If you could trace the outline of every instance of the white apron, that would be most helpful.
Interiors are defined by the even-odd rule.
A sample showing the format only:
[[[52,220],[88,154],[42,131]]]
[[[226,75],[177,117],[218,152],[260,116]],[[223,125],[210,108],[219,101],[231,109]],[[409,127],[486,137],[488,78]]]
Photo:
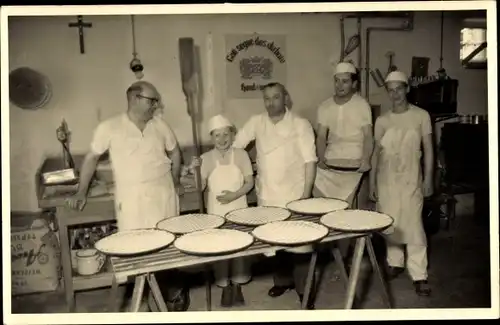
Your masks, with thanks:
[[[361,130],[348,125],[349,118],[344,118],[344,106],[339,106],[336,120],[335,127],[329,128],[330,135],[329,144],[325,153],[325,159],[351,159],[355,160],[362,158],[363,148],[363,136]],[[314,196],[319,197],[326,197],[340,199],[348,202],[351,206],[363,175],[362,173],[347,171],[326,170],[317,168],[314,190]]]
[[[393,226],[386,230],[387,239],[396,244],[426,245],[426,237],[423,226],[422,217],[423,200],[422,181],[420,162],[421,155],[420,146],[420,133],[416,130],[404,130],[393,127],[388,129],[380,141],[382,149],[380,154],[377,175],[377,194],[378,198],[377,207],[378,211],[391,216],[394,220]]]
[[[257,152],[257,161],[258,171],[256,185],[256,192],[259,206],[273,206],[286,208],[287,203],[301,198],[304,190],[304,182],[305,172],[302,161],[296,158],[302,156],[300,149],[296,143],[296,135],[293,129],[287,134],[273,134],[273,137],[266,138],[256,142]],[[287,249],[287,251],[295,253],[309,253],[313,251],[312,244],[295,248]]]
[[[117,225],[119,231],[131,230],[145,228],[154,228],[159,221],[165,218],[179,215],[179,200],[170,171],[165,176],[149,182],[139,183],[117,184],[115,191],[115,206],[117,218]]]
[[[207,213],[223,216],[230,211],[247,207],[247,197],[245,195],[227,204],[223,204],[218,201],[216,197],[224,191],[238,191],[244,183],[244,177],[240,169],[234,163],[234,151],[232,151],[230,164],[222,165],[217,159],[216,166],[209,176],[207,184],[208,188],[207,199]],[[216,281],[217,285],[222,287],[228,285],[228,278],[231,277],[236,283],[247,283],[250,279],[250,271],[245,260],[241,258],[231,260],[231,274],[229,274],[229,268],[228,261],[219,262],[214,265]]]

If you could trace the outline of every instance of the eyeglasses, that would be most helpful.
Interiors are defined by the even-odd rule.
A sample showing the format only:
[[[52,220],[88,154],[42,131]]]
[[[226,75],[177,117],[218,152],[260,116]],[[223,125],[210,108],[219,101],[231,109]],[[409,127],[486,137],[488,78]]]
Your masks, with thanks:
[[[147,99],[150,100],[153,105],[157,104],[159,103],[159,99],[158,98],[154,98],[141,95],[137,94],[139,95],[135,95],[139,98]]]

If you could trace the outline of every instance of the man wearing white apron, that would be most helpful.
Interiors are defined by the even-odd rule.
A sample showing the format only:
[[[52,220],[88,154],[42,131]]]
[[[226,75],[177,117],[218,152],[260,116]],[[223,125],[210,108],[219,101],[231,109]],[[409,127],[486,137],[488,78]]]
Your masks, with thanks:
[[[314,139],[314,132],[309,121],[295,114],[289,110],[291,103],[289,96],[284,86],[278,83],[271,83],[264,87],[263,92],[264,102],[267,112],[251,117],[238,133],[233,146],[237,148],[246,148],[249,143],[255,140],[257,155],[257,168],[256,191],[259,206],[271,206],[286,207],[287,203],[294,200],[311,197],[316,170],[316,158]],[[301,301],[303,297],[306,277],[308,269],[307,263],[299,263],[304,257],[308,257],[313,248],[308,245],[288,252],[301,253],[301,255],[282,252],[277,252],[278,268],[274,281],[274,286],[268,291],[271,297],[281,296],[286,291],[295,287]],[[308,308],[315,308],[310,298]]]
[[[317,133],[316,144],[319,161],[313,193],[314,197],[326,197],[340,199],[348,202],[350,207],[353,207],[353,202],[362,181],[362,175],[370,169],[370,163],[373,146],[372,123],[372,115],[370,106],[367,101],[357,93],[358,79],[358,74],[355,67],[351,63],[341,62],[334,68],[334,78],[335,94],[320,105],[317,114]],[[343,257],[347,257],[351,240],[347,239],[337,242]]]
[[[80,173],[80,183],[78,193],[68,201],[69,206],[76,209],[84,209],[88,188],[100,157],[104,152],[109,152],[115,183],[115,209],[118,231],[122,231],[146,228],[154,228],[159,221],[165,218],[179,215],[179,193],[182,189],[180,183],[181,153],[174,134],[164,120],[156,114],[161,106],[161,98],[156,88],[148,82],[140,81],[131,85],[127,90],[128,108],[127,112],[108,119],[99,124],[94,134],[89,153],[85,157]],[[180,298],[179,289],[169,285],[166,291],[167,301],[172,297]]]
[[[404,271],[405,265],[404,245],[406,245],[407,260],[406,265],[417,294],[425,296],[429,295],[431,290],[427,282],[428,275],[427,242],[422,220],[423,198],[432,195],[433,189],[433,156],[432,127],[429,114],[424,110],[408,103],[406,97],[408,90],[408,77],[400,71],[393,71],[386,77],[386,84],[392,103],[392,109],[378,118],[375,124],[375,149],[372,161],[373,168],[370,177],[370,198],[377,202],[377,210],[390,216],[395,220],[393,226],[385,232],[387,248],[387,262],[389,266],[389,276],[394,278]],[[422,180],[421,159],[421,147],[423,147],[424,161],[424,171]]]
[[[234,126],[223,115],[216,115],[209,120],[209,131],[215,148],[203,154],[200,161],[194,157],[193,162],[195,167],[201,165],[202,189],[207,188],[207,213],[224,216],[230,211],[248,207],[246,194],[254,187],[253,172],[251,162],[247,153],[244,149],[232,148],[235,132]],[[223,288],[221,298],[221,306],[226,307],[245,304],[241,286],[251,281],[251,272],[248,259],[238,258],[228,261],[219,262],[215,264],[216,285]]]
[[[335,67],[334,76],[335,94],[320,105],[317,114],[317,140],[316,145],[319,159],[314,191],[314,196],[337,198],[352,204],[363,175],[370,169],[370,161],[373,148],[372,123],[372,115],[370,106],[367,101],[357,93],[358,75],[356,69],[351,63],[341,62]],[[336,170],[328,167],[344,168],[347,170]],[[349,167],[354,170],[348,171]]]

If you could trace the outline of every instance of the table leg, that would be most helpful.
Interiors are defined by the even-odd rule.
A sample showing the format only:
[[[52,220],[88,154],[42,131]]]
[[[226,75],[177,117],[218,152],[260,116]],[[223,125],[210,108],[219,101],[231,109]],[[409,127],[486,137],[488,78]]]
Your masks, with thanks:
[[[353,304],[356,293],[356,289],[359,278],[359,275],[361,267],[362,259],[365,247],[366,241],[366,237],[363,236],[357,239],[356,242],[352,264],[351,272],[350,272],[348,285],[344,309],[352,309]]]
[[[75,311],[75,298],[73,286],[73,272],[71,260],[71,249],[68,234],[68,228],[66,223],[64,217],[60,217],[56,220],[58,220],[59,235],[61,254],[61,259],[63,275],[65,295],[67,307],[70,313]]]
[[[148,297],[148,307],[150,308],[151,312],[160,312],[160,310],[157,303],[156,302],[154,297],[152,293],[153,292],[149,292]]]
[[[211,311],[212,304],[211,301],[211,267],[209,266],[207,266],[205,271],[206,281],[206,309],[207,311]]]
[[[391,300],[388,289],[387,288],[387,284],[380,269],[378,262],[376,258],[375,251],[370,237],[366,237],[366,245],[369,257],[373,268],[382,286],[384,300],[388,308],[392,308]]]
[[[304,290],[304,298],[302,302],[301,308],[303,309],[307,309],[307,305],[309,301],[313,283],[314,275],[316,268],[317,256],[317,252],[318,251],[314,250],[311,256],[311,261],[310,259],[309,267]]]
[[[108,305],[109,312],[118,312],[118,307],[117,303],[118,295],[118,284],[115,275],[113,275],[112,284],[110,292],[109,300]]]
[[[149,274],[147,279],[155,302],[160,312],[168,312],[168,310],[166,304],[164,300],[157,281],[154,275],[154,273],[150,273],[152,274]]]
[[[135,281],[132,298],[130,310],[130,312],[138,312],[140,308],[144,292],[145,285],[146,279],[146,275],[140,275],[136,276]]]
[[[338,247],[336,245],[332,250],[333,255],[338,268],[341,274],[341,277],[345,287],[347,288],[347,287],[349,280],[346,270],[342,255]]]

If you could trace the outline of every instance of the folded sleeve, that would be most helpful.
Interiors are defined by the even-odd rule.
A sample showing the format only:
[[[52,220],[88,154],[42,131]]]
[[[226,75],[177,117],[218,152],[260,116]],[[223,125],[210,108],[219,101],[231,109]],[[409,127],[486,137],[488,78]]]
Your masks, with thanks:
[[[360,110],[359,115],[361,127],[372,125],[372,113],[370,105],[363,98],[360,102]]]
[[[157,118],[157,120],[160,126],[160,130],[163,137],[164,138],[165,148],[167,151],[171,151],[175,149],[177,145],[177,139],[174,133],[171,128],[163,119],[159,118]]]
[[[257,118],[258,117],[255,116],[251,117],[237,133],[237,134],[233,143],[233,147],[236,148],[245,149],[248,145],[248,144],[254,140],[255,140],[256,136],[255,126]]]
[[[315,138],[313,129],[311,125],[308,120],[302,119],[298,119],[299,123],[298,122],[299,138],[299,147],[303,157],[305,163],[314,162],[318,160],[316,155]]]
[[[235,157],[238,159],[235,159],[237,164],[241,171],[244,177],[251,176],[253,175],[253,171],[251,161],[248,154],[245,150],[235,148]]]
[[[101,155],[106,152],[110,147],[112,131],[111,133],[111,128],[109,122],[106,121],[99,124],[95,130],[93,134],[92,142],[91,143],[90,148],[93,153],[97,155]]]
[[[429,113],[423,110],[422,113],[422,117],[421,128],[422,136],[426,136],[433,133],[431,120],[430,117]]]

